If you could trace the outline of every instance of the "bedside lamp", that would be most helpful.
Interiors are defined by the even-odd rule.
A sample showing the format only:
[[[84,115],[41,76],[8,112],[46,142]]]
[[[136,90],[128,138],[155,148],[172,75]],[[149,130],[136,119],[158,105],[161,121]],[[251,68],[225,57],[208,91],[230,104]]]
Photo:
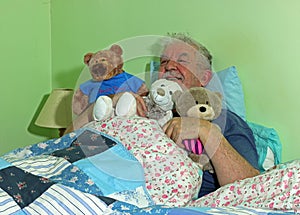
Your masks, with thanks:
[[[71,89],[54,89],[51,93],[40,112],[35,123],[37,125],[41,127],[52,128],[59,129],[59,136],[62,136],[65,130],[70,124],[72,121],[72,106],[71,106],[73,94],[73,90]]]

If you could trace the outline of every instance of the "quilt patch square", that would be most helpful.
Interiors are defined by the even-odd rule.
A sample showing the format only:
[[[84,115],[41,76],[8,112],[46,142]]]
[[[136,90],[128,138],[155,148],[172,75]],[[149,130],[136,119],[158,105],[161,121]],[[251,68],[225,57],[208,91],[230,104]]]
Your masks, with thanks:
[[[70,162],[73,163],[84,158],[93,156],[94,155],[101,153],[107,150],[117,144],[115,141],[105,136],[91,130],[85,130],[76,138],[73,141],[70,147],[53,152],[51,155],[64,158]]]
[[[30,173],[16,167],[12,166],[4,169],[0,170],[0,188],[10,195],[21,208],[23,208],[27,206],[40,196],[44,192],[51,186],[54,184],[54,183],[47,179],[42,177],[36,176]]]

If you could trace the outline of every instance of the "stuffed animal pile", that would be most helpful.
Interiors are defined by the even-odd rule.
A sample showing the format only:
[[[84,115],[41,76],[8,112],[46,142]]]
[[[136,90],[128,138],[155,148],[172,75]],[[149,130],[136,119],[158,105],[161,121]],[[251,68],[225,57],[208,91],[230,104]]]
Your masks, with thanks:
[[[157,120],[159,125],[162,126],[167,122],[173,117],[172,111],[174,107],[174,103],[172,99],[173,92],[181,92],[182,90],[180,86],[175,82],[164,79],[160,79],[152,83],[148,96],[143,97],[148,111],[146,115],[148,118]],[[94,119],[98,121],[114,116],[121,116],[128,117],[136,115],[136,101],[134,97],[131,93],[126,92],[119,98],[117,102],[115,108],[111,98],[107,96],[100,96],[97,100],[94,107]]]
[[[120,46],[115,44],[111,46],[109,50],[101,50],[95,53],[87,53],[84,57],[84,63],[88,66],[92,79],[89,80],[80,85],[79,89],[77,89],[73,97],[72,107],[74,114],[78,115],[82,113],[90,104],[94,103],[99,96],[106,95],[113,95],[120,92],[133,92],[137,94],[142,95],[146,94],[148,91],[144,81],[128,73],[123,70],[123,61],[122,57],[123,51]]]
[[[182,117],[193,117],[207,120],[211,121],[215,119],[220,116],[222,108],[222,95],[218,92],[213,92],[205,88],[201,87],[195,87],[183,92],[175,92],[173,96],[177,113]],[[194,161],[199,164],[200,168],[212,172],[214,171],[209,159],[200,141],[201,140],[184,140],[183,143],[186,149],[191,152],[189,156]]]
[[[144,81],[128,73],[123,70],[123,61],[122,57],[123,51],[119,45],[113,45],[107,50],[102,50],[95,53],[89,53],[84,56],[84,63],[88,66],[92,79],[85,82],[77,89],[74,95],[72,104],[73,112],[77,115],[81,114],[89,105],[95,102],[93,113],[94,119],[98,121],[115,116],[121,116],[128,117],[136,115],[136,100],[131,92],[141,95],[146,95],[148,91]],[[182,117],[194,117],[207,120],[214,120],[220,115],[222,107],[222,97],[220,93],[210,91],[201,87],[197,87],[184,91],[181,88],[176,82],[163,79],[159,79],[152,84],[148,96],[143,97],[148,111],[146,115],[148,118],[155,119],[161,127],[173,117],[174,102],[178,114]],[[213,171],[212,167],[200,141],[198,140],[185,140],[183,143],[190,152],[190,157],[199,164],[202,169]],[[113,103],[112,96],[120,92],[124,92],[120,98]]]

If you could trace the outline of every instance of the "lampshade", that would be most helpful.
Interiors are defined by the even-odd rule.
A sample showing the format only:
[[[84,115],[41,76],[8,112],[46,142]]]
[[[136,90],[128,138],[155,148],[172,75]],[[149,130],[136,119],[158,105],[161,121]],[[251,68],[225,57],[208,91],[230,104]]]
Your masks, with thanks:
[[[35,122],[35,124],[42,127],[53,128],[66,128],[72,121],[72,108],[71,104],[72,102],[73,90],[71,89],[54,89],[49,96]]]

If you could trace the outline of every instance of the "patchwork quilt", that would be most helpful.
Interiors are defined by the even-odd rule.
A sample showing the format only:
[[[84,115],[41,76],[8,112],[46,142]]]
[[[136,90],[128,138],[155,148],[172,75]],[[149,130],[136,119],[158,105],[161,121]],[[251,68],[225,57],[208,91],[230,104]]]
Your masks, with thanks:
[[[185,151],[177,147],[170,139],[165,136],[155,121],[137,117],[128,119],[114,118],[101,122],[93,122],[81,129],[57,139],[52,139],[14,150],[0,157],[0,214],[175,214],[289,214],[300,213],[300,161],[296,160],[276,166],[271,170],[256,177],[239,181],[223,187],[212,193],[199,199],[195,198],[201,185],[202,173],[198,168],[188,157]]]

